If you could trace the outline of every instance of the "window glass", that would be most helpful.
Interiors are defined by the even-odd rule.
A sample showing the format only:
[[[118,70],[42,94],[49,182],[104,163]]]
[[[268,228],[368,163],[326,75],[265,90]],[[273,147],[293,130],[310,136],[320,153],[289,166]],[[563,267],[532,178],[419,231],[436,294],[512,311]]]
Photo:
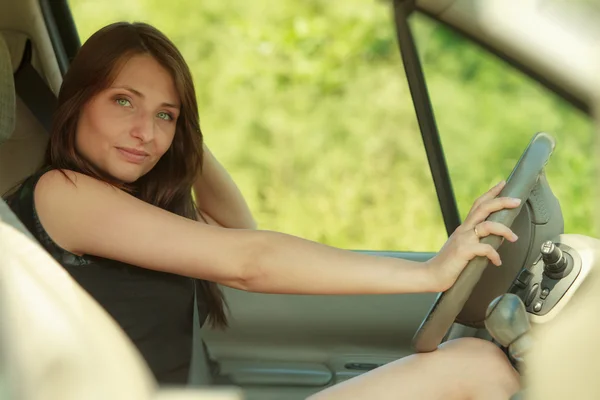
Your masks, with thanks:
[[[473,199],[493,184],[508,176],[523,151],[536,132],[544,131],[556,137],[557,146],[546,170],[550,185],[560,202],[565,222],[565,232],[596,236],[593,211],[595,182],[593,149],[594,129],[591,118],[531,78],[469,40],[443,26],[442,24],[420,15],[412,21],[435,114],[460,212],[463,218],[470,209]]]
[[[102,26],[120,20],[149,22],[165,32],[181,50],[194,75],[203,132],[208,145],[240,186],[250,205],[261,228],[285,232],[343,248],[374,250],[437,251],[447,238],[400,59],[388,6],[385,2],[365,2],[361,0],[331,1],[210,0],[200,1],[97,1],[71,0],[70,4],[82,42]]]

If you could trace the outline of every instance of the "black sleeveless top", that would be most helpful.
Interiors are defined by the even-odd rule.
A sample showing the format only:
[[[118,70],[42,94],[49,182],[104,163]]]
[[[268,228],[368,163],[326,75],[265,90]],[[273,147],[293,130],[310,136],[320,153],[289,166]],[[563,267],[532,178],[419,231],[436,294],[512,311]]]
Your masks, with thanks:
[[[192,354],[193,324],[193,311],[195,292],[198,291],[198,303],[199,319],[202,323],[206,317],[206,309],[198,280],[168,273],[146,269],[109,259],[86,255],[78,256],[63,249],[54,242],[47,233],[39,220],[34,203],[34,189],[39,179],[49,169],[46,169],[28,178],[18,190],[7,198],[8,205],[38,241],[97,302],[111,315],[126,333],[141,353],[160,384],[187,384]]]

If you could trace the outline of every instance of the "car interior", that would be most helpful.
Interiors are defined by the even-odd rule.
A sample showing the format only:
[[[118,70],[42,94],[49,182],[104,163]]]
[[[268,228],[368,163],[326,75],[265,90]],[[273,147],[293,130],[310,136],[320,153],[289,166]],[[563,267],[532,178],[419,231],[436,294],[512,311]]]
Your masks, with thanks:
[[[521,239],[516,243],[502,243],[496,236],[481,239],[498,249],[506,268],[495,268],[482,258],[473,259],[451,289],[443,293],[375,296],[304,296],[255,294],[223,288],[235,318],[227,331],[196,330],[194,340],[194,356],[190,388],[159,387],[139,353],[114,321],[35,241],[3,201],[0,205],[0,397],[22,400],[53,399],[299,399],[409,354],[434,351],[440,343],[453,338],[476,336],[501,345],[528,385],[516,398],[563,399],[559,376],[571,376],[583,398],[594,398],[593,375],[572,372],[594,343],[592,334],[581,337],[572,353],[563,341],[566,336],[578,334],[585,322],[593,318],[597,268],[600,258],[600,241],[590,236],[565,232],[561,206],[545,176],[545,167],[560,149],[551,132],[531,132],[531,139],[511,173],[502,194],[524,199],[521,207],[492,214],[489,219],[509,225]],[[582,110],[597,117],[600,110],[600,29],[567,29],[573,22],[557,11],[558,3],[529,0],[394,0],[391,6],[399,46],[437,193],[442,199],[450,189],[444,182],[448,178],[431,105],[408,20],[412,12],[421,12],[456,29],[512,63]],[[0,0],[0,193],[4,193],[37,169],[44,155],[53,106],[70,58],[80,45],[67,0]],[[434,253],[389,252],[382,255],[424,261]],[[553,362],[554,380],[541,375],[536,366]],[[453,222],[441,206],[449,232]],[[556,353],[540,352],[541,345],[556,349]]]

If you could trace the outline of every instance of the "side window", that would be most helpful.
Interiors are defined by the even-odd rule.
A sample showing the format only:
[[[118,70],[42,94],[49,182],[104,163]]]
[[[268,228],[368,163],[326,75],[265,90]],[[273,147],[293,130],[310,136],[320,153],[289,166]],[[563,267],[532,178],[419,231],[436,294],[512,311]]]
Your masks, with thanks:
[[[134,3],[112,0],[97,2],[69,0],[82,42],[100,27],[118,20],[148,21],[167,34],[181,50],[194,75],[203,132],[207,143],[243,190],[261,228],[285,232],[343,248],[372,250],[437,251],[447,238],[397,46],[387,3],[358,1],[314,2],[256,0],[252,1],[172,2],[141,0]],[[460,195],[474,197],[477,189]]]
[[[447,162],[461,217],[465,217],[475,197],[496,182],[508,176],[523,150],[536,132],[546,131],[557,139],[557,146],[547,168],[548,180],[561,205],[565,223],[565,232],[596,236],[594,225],[594,162],[591,156],[595,131],[591,118],[534,80],[476,44],[423,15],[415,15],[412,22]]]

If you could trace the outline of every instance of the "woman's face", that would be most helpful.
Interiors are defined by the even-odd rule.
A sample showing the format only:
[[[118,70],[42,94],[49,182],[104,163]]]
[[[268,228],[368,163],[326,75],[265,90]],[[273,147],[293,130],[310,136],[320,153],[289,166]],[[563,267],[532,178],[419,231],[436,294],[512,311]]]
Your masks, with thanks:
[[[96,167],[120,181],[128,183],[134,182],[152,169],[171,145],[176,131],[176,123],[180,110],[179,97],[171,74],[165,69],[150,55],[138,55],[129,59],[109,87],[96,95],[84,106],[79,118],[76,135],[76,145],[78,152]]]

